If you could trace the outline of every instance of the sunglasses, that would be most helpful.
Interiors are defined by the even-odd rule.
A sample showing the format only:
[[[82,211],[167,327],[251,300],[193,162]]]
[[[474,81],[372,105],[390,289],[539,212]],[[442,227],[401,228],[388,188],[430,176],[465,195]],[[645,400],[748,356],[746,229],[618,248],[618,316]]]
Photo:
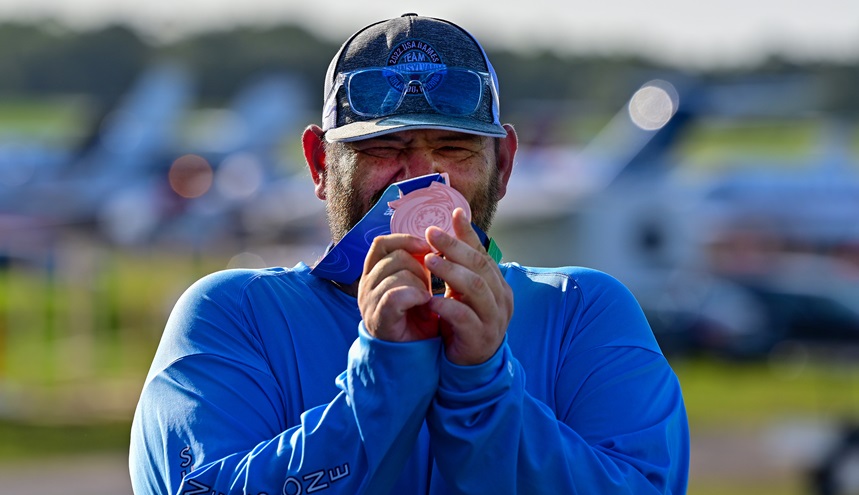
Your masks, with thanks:
[[[376,117],[393,114],[402,104],[406,96],[422,94],[431,108],[443,115],[456,116],[467,116],[476,113],[484,96],[485,89],[488,85],[493,101],[493,114],[497,114],[498,100],[494,77],[489,73],[463,68],[449,67],[439,64],[429,70],[411,71],[394,67],[357,69],[339,74],[325,103],[324,115],[328,116],[337,110],[337,94],[340,87],[344,87],[351,110],[355,114],[366,117]]]

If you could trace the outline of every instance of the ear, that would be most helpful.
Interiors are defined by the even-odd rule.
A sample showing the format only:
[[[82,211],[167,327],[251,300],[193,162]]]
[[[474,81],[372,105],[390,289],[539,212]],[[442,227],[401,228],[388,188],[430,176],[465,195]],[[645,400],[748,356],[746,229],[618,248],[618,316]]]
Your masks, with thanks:
[[[326,200],[326,161],[324,135],[324,131],[317,125],[310,125],[303,131],[302,138],[302,146],[305,159],[315,185],[315,193],[318,198],[322,200]]]
[[[507,132],[507,136],[499,139],[497,162],[497,166],[499,171],[499,199],[503,197],[506,193],[507,185],[511,175],[514,163],[515,155],[518,149],[518,137],[515,130],[511,124],[504,124],[503,126]]]

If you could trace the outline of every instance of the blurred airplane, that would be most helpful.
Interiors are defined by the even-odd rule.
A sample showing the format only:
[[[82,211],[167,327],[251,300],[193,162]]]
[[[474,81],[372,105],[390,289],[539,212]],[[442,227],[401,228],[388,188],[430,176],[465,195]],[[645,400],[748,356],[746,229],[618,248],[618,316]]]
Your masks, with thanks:
[[[222,238],[256,235],[275,226],[284,231],[300,231],[304,219],[319,219],[323,206],[314,196],[304,177],[296,177],[296,166],[290,164],[282,145],[283,137],[306,119],[305,94],[297,79],[282,73],[261,74],[242,86],[225,109],[192,110],[193,78],[186,67],[168,62],[148,68],[77,149],[23,161],[20,151],[13,162],[0,152],[0,188],[0,238],[19,237],[24,230],[37,231],[42,235],[65,229],[76,229],[100,236],[106,242],[126,246],[168,242],[198,247]]]
[[[33,165],[32,173],[9,188],[0,199],[0,213],[29,219],[47,228],[61,228],[70,227],[91,228],[96,225],[101,207],[116,194],[128,188],[142,187],[154,180],[152,172],[156,164],[168,159],[169,152],[173,149],[179,122],[190,102],[192,93],[191,77],[183,66],[170,62],[155,64],[145,71],[115,106],[100,119],[95,129],[75,151],[63,153],[52,160]]]
[[[797,79],[751,82],[729,86],[705,86],[682,78],[673,84],[660,80],[643,85],[596,139],[583,149],[561,148],[524,151],[492,230],[506,256],[521,262],[553,265],[573,263],[605,270],[621,279],[636,294],[663,346],[669,350],[705,349],[735,356],[760,356],[786,339],[859,343],[859,205],[859,178],[856,166],[846,152],[848,133],[838,126],[827,128],[826,148],[801,167],[769,166],[756,157],[745,157],[741,166],[728,167],[731,173],[696,174],[679,162],[676,150],[698,119],[769,115],[768,104],[777,108],[773,114],[795,117],[815,103],[816,89]]]
[[[127,190],[124,194],[115,196],[103,211],[101,219],[106,231],[113,240],[122,244],[135,244],[157,242],[176,242],[199,247],[225,238],[239,238],[253,234],[254,226],[247,223],[245,210],[256,207],[283,184],[295,182],[295,166],[290,163],[282,146],[284,138],[289,132],[299,133],[294,127],[305,118],[305,92],[296,79],[281,73],[271,73],[253,78],[238,91],[227,108],[197,111],[191,119],[199,123],[191,130],[189,139],[172,149],[174,159],[157,170],[163,182],[162,190]],[[291,205],[299,199],[292,193],[283,209],[293,213],[302,209]],[[290,217],[280,227],[286,230],[297,218]],[[159,194],[167,194],[173,201],[158,198]]]

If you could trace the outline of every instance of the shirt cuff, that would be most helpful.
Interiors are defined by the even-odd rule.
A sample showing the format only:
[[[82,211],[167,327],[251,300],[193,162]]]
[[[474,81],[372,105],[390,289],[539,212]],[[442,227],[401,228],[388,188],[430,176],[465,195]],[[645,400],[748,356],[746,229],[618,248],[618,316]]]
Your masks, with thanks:
[[[429,339],[406,342],[396,342],[381,340],[370,335],[361,320],[358,330],[358,338],[350,350],[351,367],[362,382],[366,385],[383,377],[387,382],[399,377],[409,382],[411,388],[423,389],[427,387],[434,390],[438,382],[438,358],[442,346],[440,337]]]
[[[505,336],[503,343],[493,356],[483,363],[477,365],[465,366],[454,364],[447,359],[443,351],[441,356],[438,399],[449,406],[461,405],[465,406],[484,401],[503,393],[510,388],[517,370]]]

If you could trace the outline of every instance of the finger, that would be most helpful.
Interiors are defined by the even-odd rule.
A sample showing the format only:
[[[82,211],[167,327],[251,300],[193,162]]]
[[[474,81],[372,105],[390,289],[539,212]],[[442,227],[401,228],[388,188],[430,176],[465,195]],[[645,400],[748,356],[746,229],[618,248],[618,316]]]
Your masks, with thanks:
[[[424,239],[419,238],[406,234],[389,234],[374,238],[364,262],[364,274],[369,273],[380,260],[399,250],[402,250],[413,255],[422,255],[430,251],[430,247]]]
[[[479,326],[481,323],[479,316],[474,312],[472,308],[462,302],[452,298],[446,298],[434,297],[429,302],[428,307],[442,320],[448,324],[451,336],[457,333],[458,328],[473,328]]]
[[[445,281],[449,289],[471,305],[483,307],[487,305],[487,311],[491,311],[490,305],[494,305],[496,299],[489,281],[495,281],[491,278],[487,279],[482,274],[456,262],[432,253],[425,256],[425,264],[432,274]]]
[[[468,306],[454,299],[444,298],[433,298],[427,306],[442,320],[439,330],[445,345],[445,353],[450,361],[460,365],[474,365],[482,363],[494,355],[503,340],[503,335],[491,332],[476,332],[465,330],[469,328],[477,328],[479,324],[477,316]]]
[[[499,283],[501,275],[496,263],[487,253],[472,230],[473,240],[477,246],[469,244],[468,240],[464,240],[456,238],[435,227],[430,227],[427,231],[426,238],[430,245],[436,250],[443,255],[446,260],[465,267],[490,281],[495,285]]]
[[[403,250],[396,250],[379,260],[373,268],[361,278],[361,282],[370,287],[374,287],[384,280],[398,272],[403,271],[409,272],[422,281],[424,288],[428,290],[430,281],[430,274],[424,265],[423,254],[417,254],[413,255]]]
[[[428,278],[428,274],[423,264],[423,256],[432,250],[424,240],[407,235],[397,234],[376,237],[375,238],[365,259],[361,280],[365,285],[374,286],[381,280],[398,270],[405,268],[424,278]]]
[[[389,328],[394,326],[397,322],[401,321],[408,311],[426,304],[432,299],[432,295],[427,291],[414,285],[399,285],[391,284],[391,287],[379,287],[380,291],[379,304],[375,307],[378,314],[376,315],[381,328]]]
[[[392,262],[387,258],[381,262],[378,272],[374,271],[371,278],[376,283],[371,282],[366,285],[368,291],[380,294],[401,286],[406,286],[413,287],[427,293],[428,298],[431,294],[426,286],[426,279],[423,271],[417,261],[409,257],[406,261],[407,266]]]
[[[427,305],[432,296],[423,279],[407,269],[403,269],[392,273],[379,280],[377,284],[367,283],[362,279],[359,286],[358,302],[361,313],[368,331],[373,335],[384,340],[398,341],[404,338],[409,329],[405,322],[406,314],[410,312],[412,317],[422,315],[414,309]],[[416,261],[410,260],[412,264],[418,265]]]
[[[456,208],[453,213],[453,226],[456,237],[465,242],[470,246],[480,251],[485,251],[485,248],[476,232],[472,226],[470,221],[464,210],[461,208]]]
[[[454,232],[452,236],[445,231],[436,226],[429,226],[425,232],[425,237],[428,243],[437,251],[441,251],[442,244],[445,246],[450,245],[452,241],[447,240],[445,237],[441,237],[434,241],[432,236],[437,235],[438,232],[443,232],[449,237],[453,239],[459,239],[467,245],[479,251],[486,251],[470,222],[467,216],[462,208],[456,208],[453,212],[452,216]]]

